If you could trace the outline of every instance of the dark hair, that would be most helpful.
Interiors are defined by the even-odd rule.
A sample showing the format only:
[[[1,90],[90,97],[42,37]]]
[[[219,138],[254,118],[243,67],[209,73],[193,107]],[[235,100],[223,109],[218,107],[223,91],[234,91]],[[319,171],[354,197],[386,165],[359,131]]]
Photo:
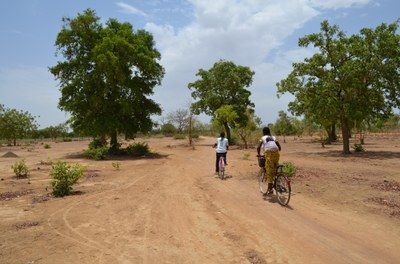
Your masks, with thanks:
[[[224,138],[225,136],[225,132],[221,132],[220,135],[221,138]]]
[[[263,130],[263,134],[265,135],[269,135],[270,136],[271,135],[269,127],[264,127]]]

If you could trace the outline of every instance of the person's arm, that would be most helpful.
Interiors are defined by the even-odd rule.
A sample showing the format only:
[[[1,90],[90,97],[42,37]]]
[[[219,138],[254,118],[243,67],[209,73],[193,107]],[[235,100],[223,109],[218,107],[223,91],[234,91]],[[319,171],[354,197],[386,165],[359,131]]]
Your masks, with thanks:
[[[227,140],[226,149],[229,150],[229,142],[227,138]]]
[[[280,152],[281,150],[281,146],[277,140],[275,142],[279,149]]]
[[[218,140],[218,138],[216,143],[214,143],[213,148],[216,148],[217,146]]]
[[[260,152],[261,148],[263,142],[261,141],[260,141],[258,146],[257,149],[258,156],[260,156]]]

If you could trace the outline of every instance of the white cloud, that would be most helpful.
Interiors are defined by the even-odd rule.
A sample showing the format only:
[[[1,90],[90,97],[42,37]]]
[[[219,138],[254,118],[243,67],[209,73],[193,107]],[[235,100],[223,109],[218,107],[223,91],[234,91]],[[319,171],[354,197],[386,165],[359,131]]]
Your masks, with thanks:
[[[309,0],[310,4],[315,7],[325,9],[332,9],[347,8],[355,6],[361,6],[367,4],[371,2],[371,0]]]
[[[165,66],[166,72],[162,87],[156,89],[155,98],[167,112],[185,105],[190,98],[190,92],[187,87],[188,83],[196,79],[195,75],[199,68],[210,68],[212,64],[220,59],[231,60],[238,64],[249,66],[256,72],[251,90],[257,113],[263,118],[264,122],[272,122],[276,117],[278,110],[285,110],[290,97],[286,96],[281,99],[277,100],[275,83],[282,79],[290,71],[292,62],[302,59],[309,54],[309,50],[297,49],[290,51],[282,51],[285,39],[306,23],[320,14],[320,9],[331,9],[344,8],[368,3],[370,0],[335,0],[331,1],[313,0],[285,0],[277,1],[255,0],[189,0],[193,6],[194,20],[187,26],[180,28],[175,28],[170,25],[159,25],[152,23],[147,23],[145,28],[154,34],[157,45],[162,55],[161,63]],[[274,57],[273,61],[265,61],[269,57]]]
[[[120,7],[120,8],[119,12],[129,14],[139,15],[143,16],[147,16],[147,14],[141,10],[123,2],[117,2],[116,5]]]

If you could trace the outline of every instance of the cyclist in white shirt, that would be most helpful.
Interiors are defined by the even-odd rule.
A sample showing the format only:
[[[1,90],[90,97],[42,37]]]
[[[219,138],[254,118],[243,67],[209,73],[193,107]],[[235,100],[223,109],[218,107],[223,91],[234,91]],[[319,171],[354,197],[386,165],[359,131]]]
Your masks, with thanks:
[[[266,161],[265,165],[268,184],[268,188],[267,195],[270,195],[272,192],[273,184],[276,174],[276,172],[279,161],[280,156],[279,151],[281,151],[281,146],[275,137],[271,135],[269,127],[263,127],[263,136],[260,140],[259,145],[257,149],[258,156],[260,156],[260,152],[262,149]]]
[[[229,148],[229,143],[227,138],[225,138],[225,133],[223,132],[221,132],[219,137],[213,147],[216,148],[216,167],[215,171],[217,175],[219,171],[219,167],[218,165],[220,156],[221,158],[222,156],[224,160],[226,165],[227,165],[226,155]]]

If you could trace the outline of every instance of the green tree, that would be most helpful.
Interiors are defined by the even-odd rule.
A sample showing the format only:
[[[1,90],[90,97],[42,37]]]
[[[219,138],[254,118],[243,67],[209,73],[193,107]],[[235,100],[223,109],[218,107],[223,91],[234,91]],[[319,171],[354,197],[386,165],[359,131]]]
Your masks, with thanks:
[[[261,119],[259,117],[255,116],[253,112],[249,108],[246,112],[247,118],[248,121],[244,124],[240,124],[240,123],[235,126],[235,131],[242,141],[243,141],[245,149],[249,148],[248,147],[248,139],[261,123]]]
[[[104,26],[93,10],[88,9],[74,18],[63,18],[64,25],[58,35],[55,43],[58,51],[63,56],[64,60],[51,67],[50,71],[60,83],[61,97],[59,103],[59,109],[72,113],[70,122],[73,129],[87,135],[100,136],[104,142],[105,135],[110,135],[111,151],[119,147],[117,140],[118,133],[123,133],[128,137],[132,137],[138,132],[148,132],[152,127],[153,123],[149,116],[153,114],[160,114],[161,110],[158,104],[147,97],[153,93],[153,88],[160,83],[165,71],[159,63],[160,53],[156,50],[154,41],[151,34],[143,30],[134,31],[130,23],[121,23],[114,19],[109,19]]]
[[[15,109],[5,108],[2,105],[0,108],[0,139],[6,139],[12,141],[15,147],[17,139],[25,138],[31,135],[33,131],[37,129],[37,124],[34,117],[29,112]]]
[[[217,110],[224,106],[229,105],[232,107],[237,116],[235,123],[245,124],[247,121],[246,110],[255,106],[250,100],[251,91],[245,89],[251,85],[254,72],[248,67],[237,65],[230,61],[220,60],[213,65],[213,67],[208,70],[200,69],[196,75],[200,78],[192,83],[188,83],[188,88],[192,90],[192,97],[197,101],[192,104],[192,108],[195,114],[204,113],[213,117],[215,117]],[[227,134],[227,138],[231,139],[230,127],[228,122],[221,123],[224,127]]]
[[[176,127],[172,124],[170,123],[166,123],[162,125],[160,131],[161,129],[161,133],[166,136],[170,136],[174,135],[177,131]]]
[[[325,20],[321,25],[321,32],[305,36],[299,40],[299,45],[303,47],[314,46],[318,51],[313,56],[293,65],[293,70],[287,78],[278,83],[278,94],[289,92],[295,96],[295,100],[289,104],[289,109],[295,114],[302,114],[308,119],[318,123],[327,128],[339,123],[342,131],[343,145],[343,152],[346,154],[350,153],[349,143],[350,131],[356,124],[373,117],[390,115],[394,106],[400,106],[400,77],[399,73],[400,67],[400,38],[397,33],[398,23],[388,24],[382,24],[374,29],[363,28],[358,34],[347,36],[336,25],[332,26]]]
[[[227,133],[227,137],[230,142],[231,142],[230,129],[229,124],[234,124],[235,120],[239,120],[239,116],[232,105],[223,105],[215,111],[212,121],[214,123],[214,127],[224,128]],[[229,135],[228,137],[228,132],[226,131],[229,131]]]
[[[36,138],[52,138],[54,139],[58,137],[64,137],[68,136],[68,127],[66,123],[62,123],[60,124],[55,126],[51,126],[43,128],[44,129],[39,129],[34,133]]]

